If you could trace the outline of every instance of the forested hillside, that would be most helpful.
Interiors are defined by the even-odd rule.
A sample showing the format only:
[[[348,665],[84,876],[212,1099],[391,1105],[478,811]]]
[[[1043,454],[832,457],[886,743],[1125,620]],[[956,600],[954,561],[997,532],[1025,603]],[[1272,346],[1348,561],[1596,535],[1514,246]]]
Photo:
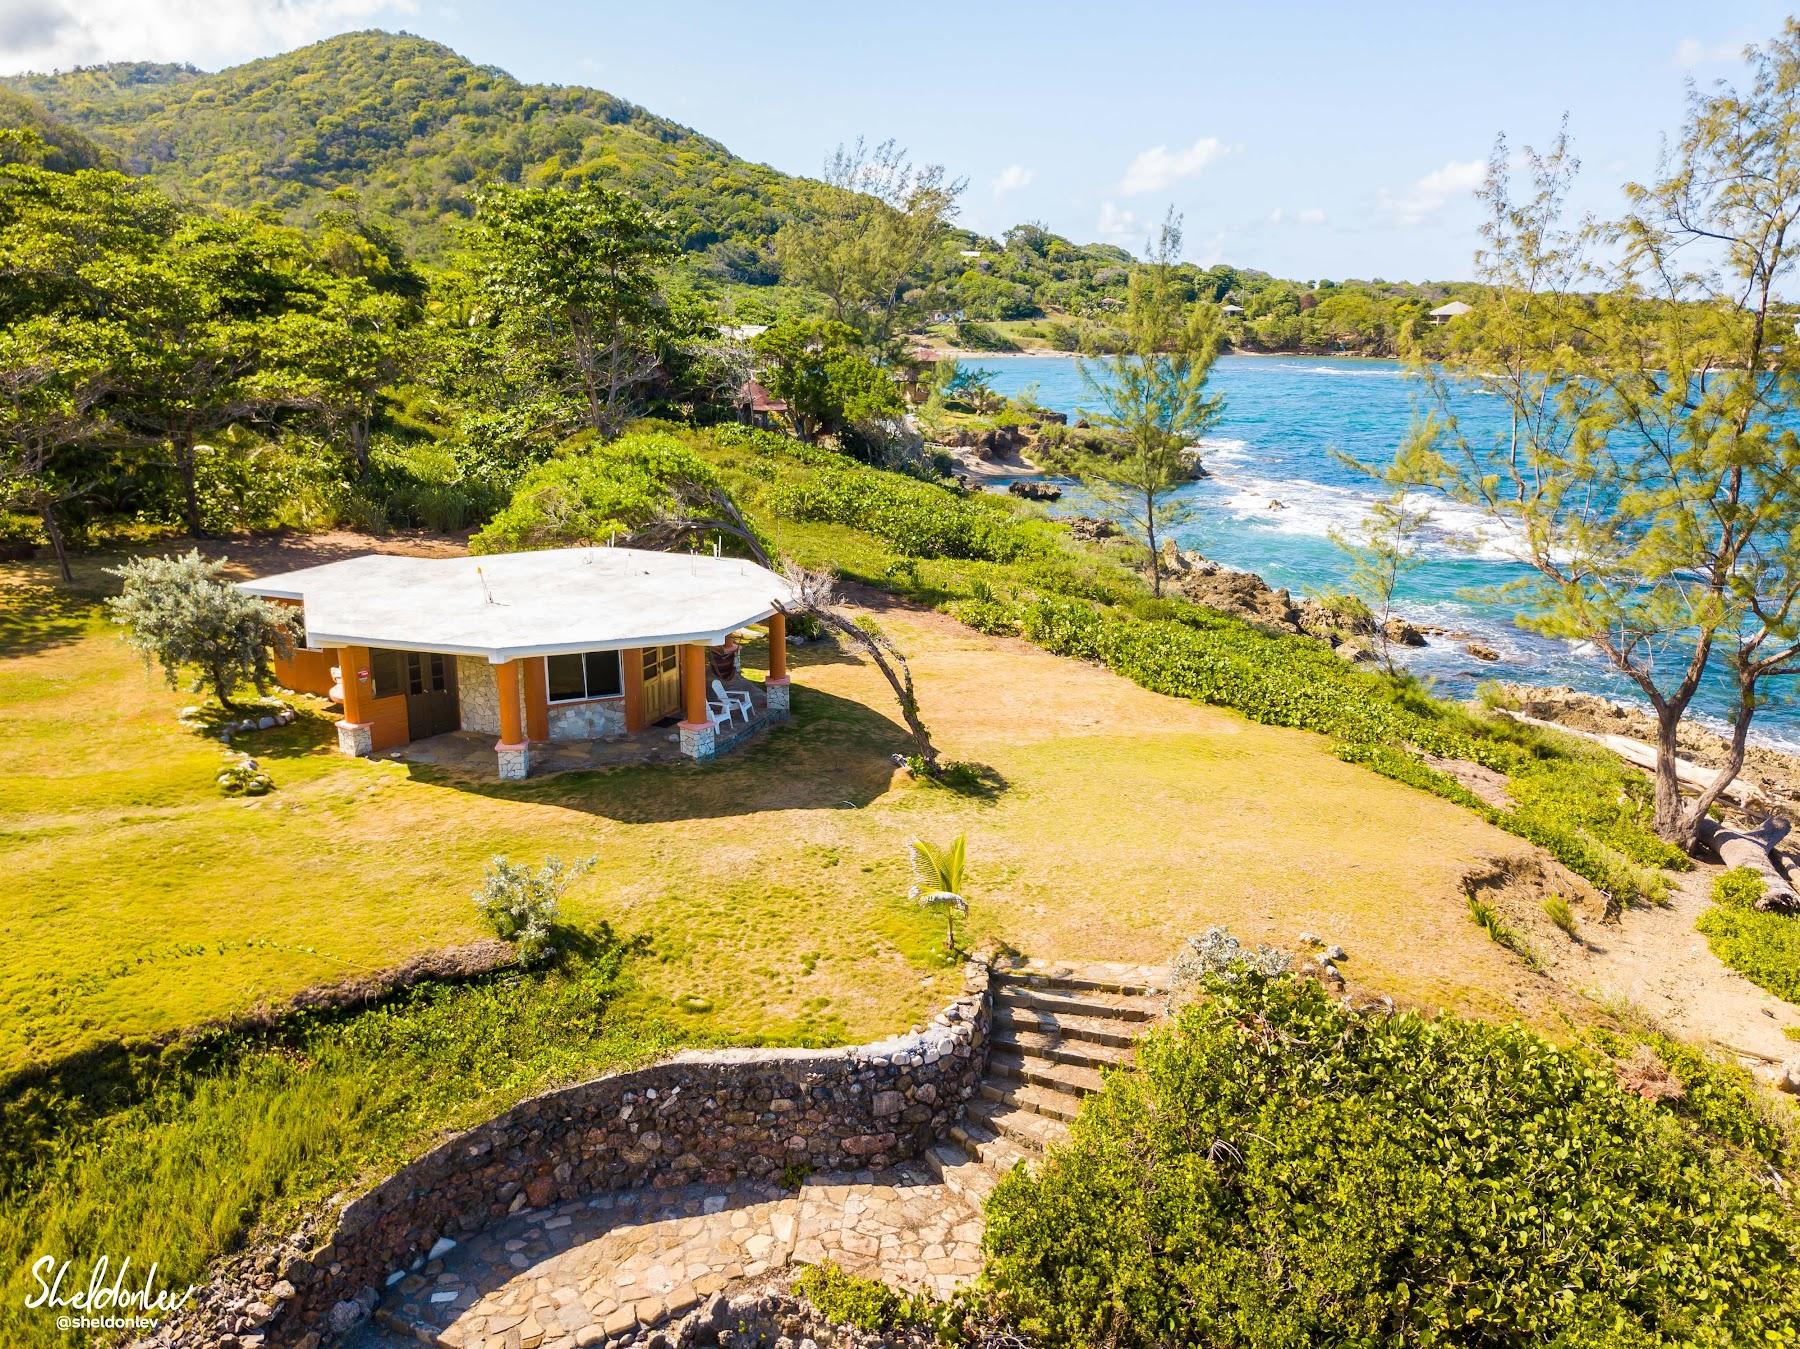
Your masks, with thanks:
[[[523,84],[497,69],[475,65],[440,44],[407,35],[365,32],[339,36],[289,53],[211,74],[181,66],[122,62],[55,75],[15,77],[5,83],[116,150],[127,172],[147,174],[178,198],[237,206],[272,205],[297,224],[310,220],[337,187],[354,186],[370,206],[407,226],[416,250],[429,256],[443,250],[450,225],[473,214],[473,187],[493,179],[537,186],[599,178],[636,192],[671,218],[685,249],[702,250],[722,241],[751,242],[769,237],[809,185],[734,156],[716,141],[595,89]]]
[[[784,220],[828,213],[835,188],[738,158],[719,142],[597,89],[527,84],[417,36],[362,31],[212,74],[181,66],[127,62],[0,82],[40,102],[56,120],[106,146],[128,173],[148,175],[180,202],[275,207],[290,224],[310,225],[338,189],[354,188],[371,214],[392,219],[410,252],[427,262],[445,260],[455,243],[454,227],[474,215],[476,188],[492,180],[536,187],[592,181],[627,191],[664,216],[692,274],[708,283],[773,288],[787,281],[773,241]],[[977,347],[1106,345],[1109,319],[1123,306],[1132,254],[1113,244],[1079,244],[1035,224],[1020,224],[995,241],[954,227],[943,232],[906,284],[921,293],[944,337]],[[1228,331],[1234,344],[1252,349],[1304,349],[1390,354],[1401,326],[1447,296],[1445,287],[1345,281],[1289,282],[1246,268],[1189,269],[1193,295],[1240,307]],[[766,313],[754,302],[741,317],[761,321],[807,300],[791,283]],[[42,115],[21,100],[0,103],[0,123],[32,126]],[[1039,320],[1032,330],[985,326]]]

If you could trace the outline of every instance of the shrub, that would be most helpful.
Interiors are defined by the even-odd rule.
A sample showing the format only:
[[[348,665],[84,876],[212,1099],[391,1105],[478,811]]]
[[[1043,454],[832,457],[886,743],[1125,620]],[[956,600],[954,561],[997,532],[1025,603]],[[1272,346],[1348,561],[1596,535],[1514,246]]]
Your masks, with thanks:
[[[1343,1007],[1315,982],[1243,971],[1139,1043],[1136,1072],[1117,1074],[1085,1104],[1068,1142],[1033,1175],[1020,1169],[1002,1180],[987,1203],[987,1273],[1001,1308],[1030,1340],[1045,1346],[1525,1345],[1610,1346],[1788,1344],[1800,1310],[1800,1289],[1788,1273],[1800,1252],[1800,1228],[1778,1192],[1713,1143],[1696,1120],[1629,1094],[1591,1053],[1557,1047],[1520,1027],[1411,1014],[1361,1015]]]
[[[535,873],[498,855],[489,860],[482,885],[472,894],[475,905],[499,936],[514,943],[521,963],[529,967],[546,961],[554,952],[553,929],[559,916],[559,898],[574,880],[593,865],[595,858],[567,864],[552,854]]]
[[[1480,899],[1475,894],[1468,894],[1467,899],[1468,909],[1472,919],[1482,928],[1493,941],[1517,955],[1535,969],[1538,963],[1535,953],[1521,935],[1509,925],[1496,907]]]
[[[177,687],[182,673],[193,670],[192,691],[209,690],[226,709],[237,710],[231,695],[244,683],[264,692],[273,682],[271,651],[291,651],[298,613],[251,595],[225,580],[223,561],[208,561],[195,549],[184,556],[137,559],[107,573],[122,579],[122,593],[107,603],[112,619],[126,628],[125,642],[161,665],[170,686]]]
[[[487,553],[608,543],[616,536],[627,535],[676,510],[687,493],[725,491],[715,469],[674,436],[661,432],[636,432],[600,448],[578,448],[532,470],[521,481],[509,504],[470,540],[471,552]]]
[[[841,460],[777,487],[772,499],[777,512],[796,521],[840,524],[876,535],[908,558],[944,557],[1009,562],[1032,550],[1034,546],[1006,503],[982,495],[964,496],[942,486],[845,463]]]

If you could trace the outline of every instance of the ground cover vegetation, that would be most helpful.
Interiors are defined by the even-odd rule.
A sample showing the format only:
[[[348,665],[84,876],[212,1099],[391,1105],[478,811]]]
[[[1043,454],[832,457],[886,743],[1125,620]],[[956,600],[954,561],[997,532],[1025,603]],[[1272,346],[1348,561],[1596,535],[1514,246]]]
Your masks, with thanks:
[[[1763,988],[1788,1002],[1800,1004],[1800,919],[1791,914],[1759,910],[1754,905],[1763,892],[1762,878],[1748,868],[1723,872],[1713,884],[1713,904],[1700,915],[1696,925],[1717,957]]]

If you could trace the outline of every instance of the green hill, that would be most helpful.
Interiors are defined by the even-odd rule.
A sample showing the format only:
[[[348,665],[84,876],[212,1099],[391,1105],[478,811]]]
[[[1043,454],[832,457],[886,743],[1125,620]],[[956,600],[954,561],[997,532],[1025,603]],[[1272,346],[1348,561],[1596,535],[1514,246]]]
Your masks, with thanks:
[[[633,189],[671,215],[687,250],[747,256],[813,186],[734,156],[715,140],[596,89],[526,84],[422,38],[371,31],[341,35],[285,54],[208,74],[187,66],[121,62],[51,75],[26,75],[0,80],[115,152],[127,171],[147,174],[179,198],[243,206],[272,205],[292,221],[306,221],[337,187],[357,187],[368,205],[407,225],[421,253],[442,252],[452,223],[469,216],[474,185],[490,179],[539,184],[598,176]]]
[[[0,87],[0,131],[26,131],[34,134],[43,144],[26,151],[0,151],[0,160],[10,154],[24,154],[29,162],[41,162],[43,167],[60,172],[115,167],[113,158],[90,138],[54,117],[37,101],[20,93]]]

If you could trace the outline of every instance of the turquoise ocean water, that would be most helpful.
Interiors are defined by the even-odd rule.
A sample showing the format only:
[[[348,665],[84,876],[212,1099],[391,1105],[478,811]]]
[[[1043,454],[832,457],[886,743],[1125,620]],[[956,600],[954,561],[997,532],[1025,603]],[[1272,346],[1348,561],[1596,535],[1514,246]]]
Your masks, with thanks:
[[[1378,492],[1367,477],[1336,459],[1334,450],[1368,463],[1390,459],[1416,414],[1419,385],[1394,362],[1306,357],[1226,356],[1215,367],[1210,389],[1226,396],[1225,416],[1202,443],[1209,478],[1183,490],[1193,513],[1174,533],[1183,546],[1302,595],[1343,590],[1350,562],[1329,533],[1355,530]],[[1458,640],[1435,638],[1425,650],[1404,652],[1409,667],[1450,697],[1468,697],[1481,680],[1494,678],[1570,686],[1634,702],[1642,698],[1596,654],[1576,644],[1534,635],[1515,624],[1513,608],[1494,599],[1492,589],[1525,571],[1474,512],[1442,502],[1425,532],[1426,563],[1404,579],[1396,609],[1407,617],[1469,632],[1502,654],[1499,663],[1476,661]],[[996,357],[966,362],[993,371],[992,386],[1011,395],[1034,386],[1041,405],[1075,416],[1088,397],[1072,357]],[[1758,740],[1800,750],[1800,707],[1774,706],[1758,713]],[[1471,397],[1460,413],[1472,431],[1501,414],[1500,400]],[[1715,676],[1699,695],[1703,717],[1728,707],[1726,683]],[[1096,504],[1075,488],[1052,509],[1065,514],[1096,513]]]

